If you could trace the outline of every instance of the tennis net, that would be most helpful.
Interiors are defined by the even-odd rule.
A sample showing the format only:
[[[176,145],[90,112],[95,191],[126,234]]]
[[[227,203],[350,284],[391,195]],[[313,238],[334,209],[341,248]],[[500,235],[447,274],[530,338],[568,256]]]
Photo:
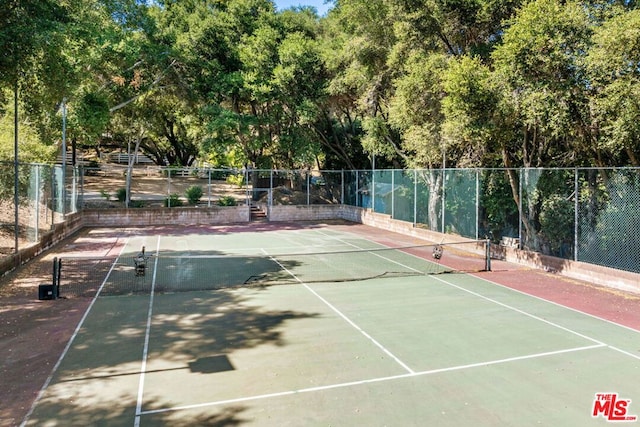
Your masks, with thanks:
[[[146,254],[142,252],[138,255],[101,258],[66,258],[61,261],[59,289],[60,296],[91,296],[100,290],[100,295],[116,295],[154,292],[170,292],[223,289],[236,287],[277,285],[326,282],[331,283],[361,281],[387,277],[419,276],[448,273],[490,271],[489,243],[483,240],[441,244],[417,245],[398,247],[377,247],[327,252],[247,255],[204,255]]]

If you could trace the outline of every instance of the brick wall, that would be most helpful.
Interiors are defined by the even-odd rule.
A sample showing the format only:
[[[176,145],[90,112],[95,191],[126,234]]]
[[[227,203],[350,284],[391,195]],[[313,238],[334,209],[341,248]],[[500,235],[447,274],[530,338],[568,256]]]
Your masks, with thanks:
[[[40,242],[25,248],[21,248],[17,253],[5,256],[0,259],[0,276],[5,274],[34,258],[55,244],[76,232],[83,227],[81,214],[80,213],[66,215],[66,222],[55,224],[51,230],[42,234]]]
[[[105,226],[139,226],[175,224],[189,225],[194,224],[223,224],[248,222],[250,218],[249,206],[214,207],[195,207],[140,209],[116,209],[86,210],[82,212],[84,226],[94,227]]]

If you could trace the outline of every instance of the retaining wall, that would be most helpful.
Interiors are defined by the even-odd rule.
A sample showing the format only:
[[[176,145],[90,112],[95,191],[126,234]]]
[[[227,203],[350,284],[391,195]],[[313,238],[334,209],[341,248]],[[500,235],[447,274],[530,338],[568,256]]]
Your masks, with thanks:
[[[249,206],[238,206],[222,207],[216,206],[214,207],[190,207],[168,208],[131,209],[119,208],[115,209],[87,210],[82,211],[83,226],[98,227],[146,226],[163,225],[222,224],[248,222],[250,218]]]
[[[66,215],[65,222],[55,224],[51,230],[42,234],[39,242],[30,246],[21,249],[16,253],[4,256],[0,260],[0,276],[5,274],[34,258],[55,244],[83,228],[82,217],[81,213],[75,213]]]

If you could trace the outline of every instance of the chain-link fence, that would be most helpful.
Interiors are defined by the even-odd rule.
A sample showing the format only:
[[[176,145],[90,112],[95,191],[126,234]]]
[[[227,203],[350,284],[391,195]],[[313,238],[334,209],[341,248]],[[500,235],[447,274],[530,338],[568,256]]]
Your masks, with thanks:
[[[124,165],[105,164],[95,168],[42,165],[20,165],[18,176],[18,206],[15,210],[13,164],[4,163],[0,180],[1,242],[2,253],[11,253],[15,248],[14,240],[17,235],[19,247],[35,242],[56,223],[64,221],[65,215],[81,209],[160,207],[192,205],[258,204],[268,208],[275,205],[344,204],[366,208],[431,230],[475,239],[484,238],[544,254],[636,272],[640,272],[640,248],[637,243],[640,226],[640,168],[512,169],[372,170],[338,171],[248,170],[138,166],[130,170]]]

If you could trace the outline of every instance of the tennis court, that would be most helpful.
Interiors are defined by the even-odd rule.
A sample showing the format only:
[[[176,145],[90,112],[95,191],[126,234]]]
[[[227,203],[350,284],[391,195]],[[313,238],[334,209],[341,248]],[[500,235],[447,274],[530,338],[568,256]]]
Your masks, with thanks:
[[[320,224],[259,229],[224,227],[205,229],[133,229],[110,233],[102,229],[84,235],[76,254],[62,259],[61,296],[85,298],[96,295],[24,425],[172,425],[290,425],[569,426],[605,425],[612,420],[634,422],[640,410],[640,332],[494,283],[481,249],[467,255],[468,246],[445,246],[441,260],[433,258],[433,246],[402,235],[385,240],[370,238],[345,226]],[[83,245],[97,245],[105,250],[83,251]],[[507,267],[494,262],[493,270]]]

